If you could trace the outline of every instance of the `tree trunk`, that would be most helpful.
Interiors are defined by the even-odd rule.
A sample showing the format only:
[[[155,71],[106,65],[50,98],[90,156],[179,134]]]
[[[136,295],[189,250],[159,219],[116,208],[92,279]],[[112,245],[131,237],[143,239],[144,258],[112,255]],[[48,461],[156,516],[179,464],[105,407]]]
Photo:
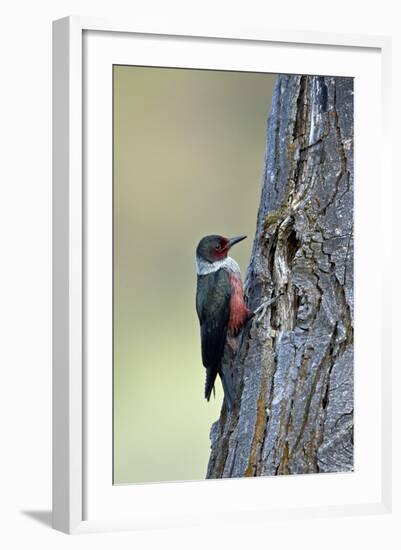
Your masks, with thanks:
[[[276,81],[269,124],[265,168],[255,239],[245,285],[248,305],[253,310],[264,301],[282,293],[262,318],[249,321],[238,341],[236,353],[226,345],[224,368],[232,370],[236,391],[236,405],[231,413],[223,406],[219,420],[213,424],[211,431],[211,449],[207,478],[236,477],[346,471],[353,470],[353,82],[351,78],[279,75]]]

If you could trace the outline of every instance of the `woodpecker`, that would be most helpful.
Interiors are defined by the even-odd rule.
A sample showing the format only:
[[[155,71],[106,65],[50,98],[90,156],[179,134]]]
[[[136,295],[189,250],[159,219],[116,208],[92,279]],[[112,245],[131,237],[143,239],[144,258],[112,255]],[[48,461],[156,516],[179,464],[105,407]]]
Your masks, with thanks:
[[[206,371],[205,396],[208,402],[218,373],[221,379],[226,403],[229,410],[233,408],[234,398],[234,389],[230,374],[222,369],[222,360],[227,337],[236,337],[252,314],[245,304],[243,286],[240,269],[238,263],[228,255],[230,248],[243,240],[247,236],[228,238],[218,235],[209,235],[202,238],[198,244],[196,250],[197,287],[196,294],[196,309],[200,324],[202,361]]]

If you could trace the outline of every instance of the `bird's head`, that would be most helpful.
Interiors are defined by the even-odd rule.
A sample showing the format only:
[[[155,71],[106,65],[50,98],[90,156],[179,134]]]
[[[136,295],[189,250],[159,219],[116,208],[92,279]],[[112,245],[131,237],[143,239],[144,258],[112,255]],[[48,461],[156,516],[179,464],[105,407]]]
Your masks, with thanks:
[[[227,257],[228,252],[233,245],[245,239],[245,235],[229,238],[218,235],[209,235],[202,238],[198,244],[196,251],[197,256],[202,259],[211,263],[221,260]]]

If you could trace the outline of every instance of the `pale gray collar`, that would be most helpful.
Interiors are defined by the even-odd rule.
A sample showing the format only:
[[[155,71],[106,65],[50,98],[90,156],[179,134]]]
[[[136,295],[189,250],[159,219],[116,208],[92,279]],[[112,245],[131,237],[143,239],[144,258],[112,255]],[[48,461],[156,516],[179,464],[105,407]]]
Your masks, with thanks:
[[[214,272],[222,268],[228,271],[236,273],[241,272],[238,264],[234,259],[229,256],[222,260],[214,261],[216,262],[211,263],[197,256],[196,259],[196,270],[198,275],[206,275]]]

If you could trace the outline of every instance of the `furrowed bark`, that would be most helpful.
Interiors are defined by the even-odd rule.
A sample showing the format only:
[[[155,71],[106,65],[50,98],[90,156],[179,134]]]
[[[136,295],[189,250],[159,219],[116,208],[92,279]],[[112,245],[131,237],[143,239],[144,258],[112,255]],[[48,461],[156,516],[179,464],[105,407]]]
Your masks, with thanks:
[[[346,471],[353,470],[353,82],[351,78],[279,75],[276,82],[269,122],[264,176],[254,244],[245,284],[248,305],[253,310],[264,301],[283,292],[259,322],[255,318],[249,322],[238,341],[235,353],[227,345],[223,367],[232,369],[236,391],[236,408],[229,414],[223,404],[220,418],[211,428],[211,453],[207,474],[208,478],[235,477]]]

